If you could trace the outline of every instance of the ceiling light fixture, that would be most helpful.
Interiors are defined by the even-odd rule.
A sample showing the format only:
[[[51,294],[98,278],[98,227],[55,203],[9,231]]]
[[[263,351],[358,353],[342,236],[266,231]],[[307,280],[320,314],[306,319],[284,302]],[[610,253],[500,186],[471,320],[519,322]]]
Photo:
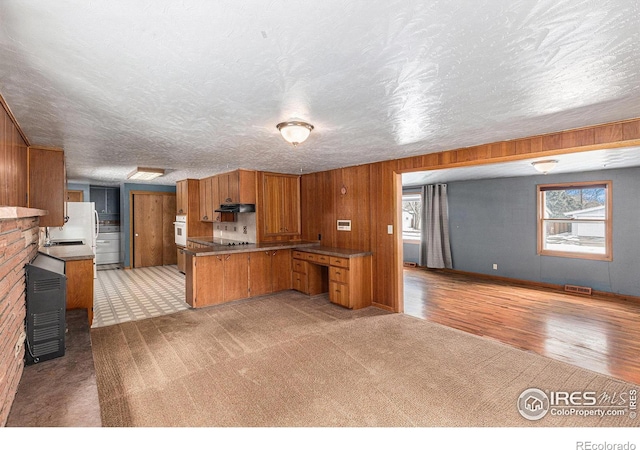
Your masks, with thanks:
[[[277,128],[284,139],[295,147],[299,144],[303,142],[309,137],[310,133],[314,128],[314,126],[305,122],[299,121],[290,121],[277,124]]]
[[[141,180],[148,181],[164,175],[165,172],[164,169],[154,168],[147,168],[139,167],[127,176],[128,179]]]
[[[541,173],[546,174],[552,170],[554,169],[558,162],[557,160],[542,160],[544,161],[539,161],[533,162],[531,163],[536,170]]]

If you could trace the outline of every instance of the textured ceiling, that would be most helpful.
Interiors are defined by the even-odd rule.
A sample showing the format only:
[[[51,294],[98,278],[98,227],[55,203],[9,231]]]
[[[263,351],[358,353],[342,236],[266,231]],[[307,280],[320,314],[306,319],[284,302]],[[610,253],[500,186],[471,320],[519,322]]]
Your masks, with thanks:
[[[238,167],[294,173],[316,171],[539,134],[640,116],[640,8],[638,0],[563,1],[545,0],[417,1],[413,0],[296,2],[284,0],[209,1],[135,0],[72,1],[1,0],[0,5],[0,90],[32,144],[65,148],[69,179],[78,181],[121,182],[135,166],[161,167],[171,172],[154,183],[172,183],[188,176],[198,178]],[[282,140],[274,125],[292,118],[307,120],[316,127],[307,141],[295,149]]]

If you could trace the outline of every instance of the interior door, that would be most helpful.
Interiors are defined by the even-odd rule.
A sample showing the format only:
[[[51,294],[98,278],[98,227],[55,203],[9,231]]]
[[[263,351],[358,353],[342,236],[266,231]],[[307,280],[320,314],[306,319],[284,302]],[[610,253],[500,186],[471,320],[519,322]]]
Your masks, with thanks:
[[[133,239],[134,267],[138,268],[142,267],[163,265],[163,238],[164,234],[163,221],[163,211],[164,195],[158,194],[133,194],[133,207],[134,211],[133,224]]]

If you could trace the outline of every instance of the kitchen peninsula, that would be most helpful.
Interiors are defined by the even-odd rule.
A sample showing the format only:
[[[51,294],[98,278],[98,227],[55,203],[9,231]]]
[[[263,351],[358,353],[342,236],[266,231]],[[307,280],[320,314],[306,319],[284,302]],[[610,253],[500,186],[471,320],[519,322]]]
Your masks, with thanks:
[[[94,263],[95,256],[90,246],[86,245],[71,245],[69,246],[62,245],[48,247],[40,246],[38,252],[65,262],[65,274],[67,278],[66,309],[87,309],[89,326],[91,326],[93,318]]]
[[[311,295],[316,295],[328,291],[331,302],[350,308],[356,309],[371,305],[372,292],[371,285],[371,252],[325,247],[314,241],[300,241],[248,244],[239,244],[206,237],[206,238],[188,238],[188,246],[184,251],[186,258],[186,301],[191,307],[196,308],[292,289]]]

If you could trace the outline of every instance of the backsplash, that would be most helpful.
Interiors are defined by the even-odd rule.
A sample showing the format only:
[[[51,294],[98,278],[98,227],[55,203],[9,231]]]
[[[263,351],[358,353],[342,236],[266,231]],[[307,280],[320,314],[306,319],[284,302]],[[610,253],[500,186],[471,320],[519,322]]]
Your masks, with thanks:
[[[230,222],[214,223],[214,227],[213,238],[221,238],[254,243],[256,242],[256,213],[237,213],[237,222]],[[246,234],[244,230],[246,226]]]

